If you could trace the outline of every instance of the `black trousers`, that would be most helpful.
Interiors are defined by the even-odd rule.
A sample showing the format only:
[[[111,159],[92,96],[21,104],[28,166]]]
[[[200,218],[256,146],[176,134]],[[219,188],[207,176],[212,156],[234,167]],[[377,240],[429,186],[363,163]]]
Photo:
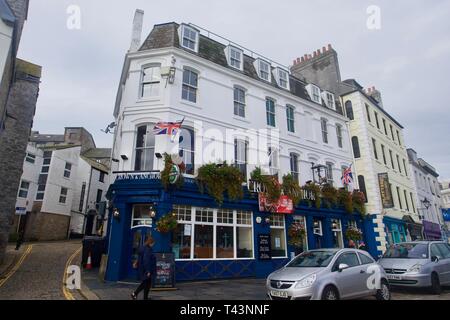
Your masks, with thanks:
[[[152,281],[151,282],[151,277],[150,277],[146,279],[142,281],[142,282],[139,286],[135,292],[136,296],[138,296],[140,292],[144,291],[144,300],[149,300],[149,295],[151,287]]]

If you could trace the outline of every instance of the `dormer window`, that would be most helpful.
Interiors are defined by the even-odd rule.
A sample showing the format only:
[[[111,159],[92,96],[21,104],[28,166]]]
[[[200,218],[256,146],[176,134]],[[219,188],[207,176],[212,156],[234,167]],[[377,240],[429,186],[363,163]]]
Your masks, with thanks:
[[[187,25],[182,25],[181,34],[181,46],[185,48],[193,51],[198,52],[198,42],[199,34],[198,30],[195,29]]]
[[[312,84],[309,84],[306,88],[312,100],[313,101],[319,104],[321,104],[322,103],[320,91],[320,88]]]
[[[280,87],[289,90],[289,78],[288,73],[287,71],[280,68],[277,68],[277,82]]]
[[[334,94],[330,93],[331,92],[324,91],[322,94],[322,98],[325,102],[328,108],[335,110],[335,98]]]
[[[257,71],[260,78],[264,80],[269,82],[271,81],[270,76],[270,68],[271,68],[269,63],[261,59],[257,59],[255,63],[255,67]]]
[[[243,51],[240,49],[232,46],[228,46],[226,54],[228,61],[229,66],[242,71],[243,69]]]

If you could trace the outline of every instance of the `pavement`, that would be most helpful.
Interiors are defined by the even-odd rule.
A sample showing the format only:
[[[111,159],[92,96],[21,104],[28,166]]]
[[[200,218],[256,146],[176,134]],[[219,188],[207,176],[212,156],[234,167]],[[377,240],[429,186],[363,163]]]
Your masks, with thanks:
[[[121,282],[117,283],[106,282],[101,280],[98,275],[98,270],[81,271],[81,290],[68,290],[65,284],[67,281],[65,273],[68,266],[81,265],[81,241],[76,241],[24,244],[19,251],[15,251],[13,247],[8,247],[5,263],[0,268],[0,300],[130,300],[130,293],[136,289],[138,284]],[[151,291],[151,298],[155,300],[245,300],[251,301],[266,300],[264,279],[240,279],[232,280],[177,283],[177,290],[167,291]],[[450,300],[450,288],[445,288],[442,294],[438,296],[429,294],[425,289],[418,290],[393,288],[393,300]],[[363,300],[374,300],[371,297]]]

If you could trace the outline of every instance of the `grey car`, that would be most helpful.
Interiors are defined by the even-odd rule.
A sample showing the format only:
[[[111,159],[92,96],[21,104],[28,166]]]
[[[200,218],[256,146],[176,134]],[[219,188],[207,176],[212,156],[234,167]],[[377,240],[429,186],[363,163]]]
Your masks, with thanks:
[[[294,259],[283,268],[271,274],[267,279],[266,287],[268,296],[271,300],[327,300],[352,299],[375,295],[380,300],[391,300],[391,295],[388,280],[384,271],[367,252],[353,249],[322,249],[305,252]]]
[[[430,288],[432,293],[440,294],[442,285],[450,285],[450,247],[448,243],[442,242],[430,242],[420,241],[418,242],[402,243],[390,246],[384,256],[377,262],[385,269],[390,284],[394,286]]]

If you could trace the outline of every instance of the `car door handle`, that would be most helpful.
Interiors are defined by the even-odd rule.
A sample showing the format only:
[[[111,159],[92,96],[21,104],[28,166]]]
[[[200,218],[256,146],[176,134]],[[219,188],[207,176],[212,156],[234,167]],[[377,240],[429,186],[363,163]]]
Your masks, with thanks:
[[[365,274],[367,272],[363,270],[362,271],[361,269],[360,274]]]

